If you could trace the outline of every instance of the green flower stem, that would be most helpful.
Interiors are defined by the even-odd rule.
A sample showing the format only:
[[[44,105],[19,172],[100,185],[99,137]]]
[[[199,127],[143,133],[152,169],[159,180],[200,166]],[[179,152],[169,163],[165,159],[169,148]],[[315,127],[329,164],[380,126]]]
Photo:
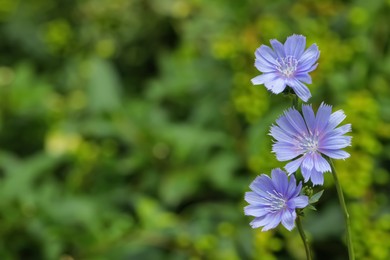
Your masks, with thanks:
[[[340,203],[343,213],[345,221],[346,227],[346,238],[348,247],[349,259],[349,260],[353,260],[355,259],[353,247],[352,239],[351,235],[350,220],[345,201],[341,186],[339,182],[335,168],[333,162],[330,158],[327,158],[328,162],[329,162],[331,167],[332,173],[334,179],[337,192]]]
[[[311,253],[310,249],[309,242],[304,232],[303,227],[301,221],[300,213],[298,211],[297,213],[296,224],[300,235],[302,240],[304,244],[306,255],[307,260],[312,260]]]
[[[292,99],[292,106],[296,108],[295,109],[299,110],[298,106],[299,104],[299,100],[298,96],[294,93],[291,93],[290,95]]]

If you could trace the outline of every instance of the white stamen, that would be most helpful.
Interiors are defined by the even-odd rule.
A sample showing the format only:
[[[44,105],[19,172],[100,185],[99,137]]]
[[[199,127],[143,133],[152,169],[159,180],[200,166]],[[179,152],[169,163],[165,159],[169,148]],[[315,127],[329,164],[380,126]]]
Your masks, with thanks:
[[[287,207],[286,202],[286,200],[282,194],[274,190],[273,193],[267,191],[267,195],[268,193],[269,197],[263,199],[267,200],[269,208],[268,208],[270,212],[276,212],[286,208]]]
[[[299,137],[300,148],[302,148],[305,152],[306,153],[312,153],[317,151],[318,149],[319,143],[319,139],[318,134],[311,134],[307,136],[305,135]]]
[[[293,56],[288,56],[284,58],[279,58],[276,60],[278,64],[277,63],[276,68],[284,77],[289,78],[293,76],[294,76],[295,73],[297,68],[298,62]]]

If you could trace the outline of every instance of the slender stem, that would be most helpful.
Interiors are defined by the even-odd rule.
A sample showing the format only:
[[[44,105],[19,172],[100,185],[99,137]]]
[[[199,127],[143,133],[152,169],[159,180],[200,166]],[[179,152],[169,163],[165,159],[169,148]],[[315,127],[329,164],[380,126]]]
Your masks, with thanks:
[[[348,247],[349,259],[349,260],[353,260],[355,259],[353,247],[352,239],[351,235],[350,220],[345,201],[341,186],[339,182],[335,168],[333,162],[330,158],[327,158],[328,162],[329,162],[331,167],[332,173],[334,179],[337,192],[339,200],[343,213],[345,221],[346,229],[346,238]]]
[[[307,260],[312,260],[311,253],[309,245],[309,242],[304,232],[299,213],[297,211],[297,215],[296,222],[299,233],[304,244],[306,255]]]
[[[291,93],[293,94],[290,94],[292,99],[292,104],[294,108],[295,106],[295,109],[299,110],[298,106],[299,102],[298,104],[299,100],[298,97],[295,93]]]

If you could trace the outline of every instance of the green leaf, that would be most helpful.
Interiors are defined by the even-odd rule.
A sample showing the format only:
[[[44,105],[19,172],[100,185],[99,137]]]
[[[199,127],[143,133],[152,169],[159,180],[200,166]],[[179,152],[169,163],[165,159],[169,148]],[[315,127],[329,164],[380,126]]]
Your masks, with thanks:
[[[98,58],[90,59],[90,69],[88,89],[88,100],[90,109],[95,112],[110,112],[120,107],[121,99],[121,84],[117,73],[114,68],[112,64],[107,61]]]
[[[199,183],[199,176],[195,169],[179,169],[181,170],[169,172],[165,177],[161,179],[159,187],[159,191],[160,195],[162,201],[168,205],[172,206],[176,206],[186,199],[192,196],[196,191],[198,187]]]
[[[309,204],[307,207],[308,208],[312,210],[317,211],[317,210],[314,206]]]
[[[322,190],[318,192],[317,193],[310,197],[309,202],[310,204],[314,204],[314,203],[318,202],[318,201],[321,197],[324,191],[325,190]]]

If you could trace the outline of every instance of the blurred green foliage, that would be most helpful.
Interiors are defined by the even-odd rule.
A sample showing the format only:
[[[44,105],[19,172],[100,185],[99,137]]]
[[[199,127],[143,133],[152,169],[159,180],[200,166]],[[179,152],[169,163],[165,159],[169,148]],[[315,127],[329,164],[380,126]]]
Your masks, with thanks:
[[[271,153],[271,140],[267,133],[270,125],[290,103],[281,96],[272,95],[262,86],[251,86],[250,79],[259,74],[253,66],[255,48],[273,38],[281,40],[294,33],[307,35],[308,44],[316,42],[321,49],[320,65],[313,75],[311,103],[317,106],[324,101],[346,111],[346,122],[353,125],[353,146],[348,149],[352,158],[336,163],[349,204],[357,259],[390,259],[390,210],[389,193],[390,177],[390,0],[319,1],[147,0],[24,1],[0,0],[0,259],[264,259],[304,259],[304,250],[296,231],[289,232],[282,228],[267,232],[250,229],[250,218],[243,215],[244,193],[255,176],[282,166]],[[326,189],[316,212],[307,212],[304,222],[318,259],[346,259],[347,252],[343,240],[343,222],[331,176],[326,174]]]

